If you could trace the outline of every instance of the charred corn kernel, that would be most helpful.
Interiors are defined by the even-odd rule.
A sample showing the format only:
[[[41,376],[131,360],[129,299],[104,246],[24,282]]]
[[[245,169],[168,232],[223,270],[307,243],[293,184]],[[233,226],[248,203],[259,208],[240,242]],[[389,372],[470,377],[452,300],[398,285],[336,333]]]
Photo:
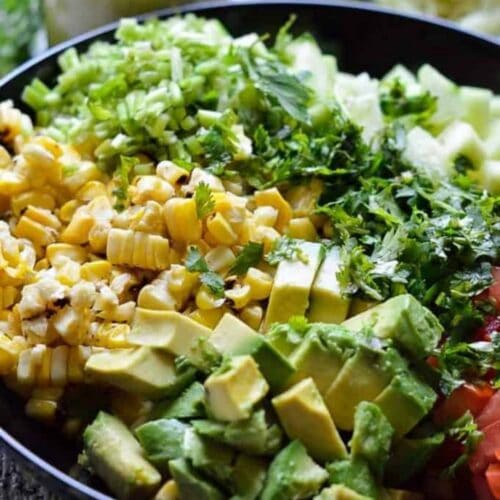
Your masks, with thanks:
[[[160,204],[154,201],[148,201],[145,206],[134,207],[135,211],[129,216],[127,227],[133,230],[149,233],[158,234],[162,235],[165,231],[165,225],[162,214],[163,208]]]
[[[44,351],[41,362],[36,374],[36,384],[40,386],[45,386],[50,385],[51,381],[51,375],[52,357],[53,349],[48,348]]]
[[[15,336],[11,338],[0,332],[0,374],[5,375],[11,372],[14,368],[18,360],[20,353],[27,348],[27,342],[22,336]]]
[[[227,270],[234,262],[236,258],[234,252],[230,248],[223,246],[219,246],[209,251],[205,256],[205,259],[209,268],[214,271],[218,272],[223,270]]]
[[[170,292],[166,282],[159,282],[155,284],[149,284],[143,287],[139,293],[137,301],[139,307],[157,310],[175,310],[177,307],[177,302],[174,296]]]
[[[0,310],[4,310],[10,308],[17,301],[19,297],[19,293],[18,289],[12,286],[7,286],[3,287],[0,287]]]
[[[289,225],[287,231],[287,235],[293,238],[300,239],[308,241],[316,241],[318,237],[315,226],[312,222],[309,217],[303,217],[299,218],[294,218],[290,220]]]
[[[256,330],[259,330],[263,317],[263,308],[260,306],[255,304],[253,305],[249,305],[243,308],[240,313],[240,319],[252,328]]]
[[[2,169],[6,168],[11,165],[12,161],[12,159],[9,153],[6,148],[0,145],[0,169]]]
[[[220,244],[225,245],[232,245],[236,243],[238,239],[238,236],[229,223],[220,212],[216,214],[208,218],[207,223],[207,229],[210,234],[215,241]]]
[[[314,179],[309,183],[295,186],[288,190],[286,197],[292,209],[294,217],[305,217],[311,215],[316,208],[317,203],[323,191],[324,187],[323,182],[318,179]]]
[[[155,175],[149,175],[145,176],[139,176],[136,181],[135,186],[135,192],[132,197],[132,202],[136,204],[142,204],[148,201],[155,201],[162,204],[175,195],[175,190],[169,182]]]
[[[157,493],[153,500],[179,500],[180,496],[179,490],[175,481],[171,479],[166,482],[160,489]]]
[[[46,249],[46,257],[52,266],[57,265],[61,258],[65,259],[69,259],[82,265],[88,258],[88,253],[86,249],[81,246],[64,243],[53,243],[55,244],[48,245]]]
[[[52,353],[51,374],[51,383],[56,386],[62,386],[66,385],[67,381],[67,370],[68,360],[69,346],[62,345],[54,348]]]
[[[99,181],[93,180],[83,185],[76,193],[75,196],[76,199],[86,203],[91,201],[99,196],[107,196],[107,189],[105,184]]]
[[[228,312],[227,308],[223,307],[219,307],[214,309],[196,309],[188,315],[194,320],[203,325],[213,329],[218,324],[220,320],[226,312]]]
[[[61,228],[61,224],[57,217],[48,210],[42,208],[36,207],[30,205],[26,210],[23,215],[28,218],[39,223],[44,226],[47,226],[55,230],[59,230]]]
[[[80,266],[78,263],[66,258],[65,261],[58,265],[56,273],[56,279],[62,284],[68,286],[72,286],[76,284],[80,279]]]
[[[279,213],[277,208],[270,206],[258,206],[253,213],[253,218],[256,225],[260,225],[265,226],[272,227],[277,223]]]
[[[252,299],[257,300],[263,300],[268,298],[271,292],[273,281],[272,276],[256,268],[252,267],[248,269],[248,270],[243,281],[244,284],[249,286],[251,291],[250,292]]]
[[[237,285],[229,290],[225,290],[225,297],[230,300],[233,304],[234,308],[239,309],[244,307],[252,300],[251,289],[249,285],[245,285],[241,286]]]
[[[163,213],[168,232],[172,240],[177,242],[188,243],[196,242],[201,239],[202,233],[202,224],[197,215],[196,204],[194,198],[172,198],[165,203]]]
[[[61,336],[68,345],[76,345],[80,344],[85,336],[88,323],[83,312],[69,306],[66,306],[59,310],[51,319],[52,324],[57,333]]]
[[[29,185],[27,178],[22,176],[15,172],[8,170],[3,170],[3,168],[0,172],[0,193],[10,196],[18,194],[28,189]]]
[[[200,309],[205,310],[219,308],[224,304],[225,300],[224,298],[216,298],[204,284],[198,290],[195,297],[196,306]]]
[[[21,150],[21,153],[34,174],[38,174],[30,181],[35,185],[35,181],[40,181],[42,186],[46,179],[49,183],[54,184],[61,182],[63,176],[62,167],[60,163],[52,151],[43,145],[31,142],[24,145]]]
[[[52,211],[55,209],[56,203],[53,196],[40,190],[31,190],[13,196],[11,200],[11,208],[14,215],[19,216],[24,209],[31,205],[32,206]]]
[[[58,403],[55,401],[43,400],[32,398],[30,398],[27,402],[25,406],[25,411],[28,417],[47,422],[52,422],[55,418],[57,411],[58,407]]]
[[[89,245],[93,253],[99,254],[106,252],[107,241],[109,232],[111,229],[111,223],[107,221],[98,221],[93,225],[88,234],[88,239]]]
[[[75,172],[70,175],[65,176],[61,184],[66,187],[71,193],[75,193],[83,186],[87,183],[94,180],[101,180],[102,174],[95,164],[89,161],[79,161],[72,158],[64,159],[66,158],[60,158],[60,162],[65,168],[65,164],[70,169],[67,169]]]
[[[106,254],[109,261],[114,264],[120,264],[156,270],[166,269],[169,265],[169,241],[161,236],[114,228],[109,232],[107,244]]]
[[[73,199],[65,203],[62,206],[59,211],[59,217],[61,221],[66,222],[70,222],[74,215],[77,209],[79,208],[80,204],[78,201]]]
[[[46,246],[56,241],[57,232],[53,228],[44,226],[44,225],[25,216],[22,216],[19,220],[15,228],[14,232],[17,237],[30,240],[38,248]]]
[[[156,175],[161,178],[165,180],[170,184],[174,186],[185,180],[189,178],[189,172],[185,169],[178,166],[172,162],[167,160],[168,161],[163,161],[158,164],[156,170]]]
[[[67,243],[80,245],[81,244],[85,244],[88,240],[89,233],[95,222],[95,218],[89,213],[86,206],[82,206],[77,209],[68,225],[62,232],[60,236],[60,241]]]
[[[106,260],[97,260],[92,262],[88,262],[82,265],[80,269],[80,274],[81,278],[87,281],[96,282],[106,280],[108,280],[110,276],[112,268],[112,264]]]
[[[255,192],[254,197],[257,207],[264,206],[271,206],[276,208],[279,212],[276,224],[276,228],[281,232],[285,229],[292,217],[292,210],[289,204],[282,196],[277,188],[271,188],[269,189]]]

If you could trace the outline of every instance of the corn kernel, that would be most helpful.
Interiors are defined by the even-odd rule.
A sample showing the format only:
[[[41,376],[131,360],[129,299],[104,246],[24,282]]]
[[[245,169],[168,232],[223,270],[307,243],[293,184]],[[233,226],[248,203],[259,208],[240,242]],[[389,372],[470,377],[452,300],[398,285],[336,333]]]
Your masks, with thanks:
[[[93,253],[99,254],[106,252],[107,241],[109,232],[111,229],[111,224],[107,221],[97,221],[92,227],[89,232],[88,237],[89,245]]]
[[[93,180],[83,185],[77,192],[75,195],[75,198],[80,201],[86,203],[91,201],[99,196],[107,196],[107,189],[105,184],[99,181]]]
[[[62,284],[68,286],[72,286],[76,284],[80,279],[80,266],[78,263],[66,258],[64,262],[57,267],[56,275],[56,279]]]
[[[95,218],[89,213],[86,206],[77,208],[70,222],[60,235],[60,239],[62,242],[79,245],[87,242],[89,233],[95,222]]]
[[[253,329],[259,330],[261,323],[262,325],[263,313],[263,309],[261,306],[253,304],[255,305],[249,305],[243,308],[240,313],[240,319]]]
[[[0,169],[4,169],[10,166],[12,162],[12,159],[9,153],[5,147],[1,146],[0,147]]]
[[[56,231],[50,227],[46,227],[39,223],[23,215],[19,220],[15,228],[14,232],[17,237],[27,239],[33,242],[36,246],[41,247],[46,246],[56,241]]]
[[[253,214],[253,218],[256,225],[260,225],[265,226],[272,227],[277,223],[279,213],[277,208],[270,206],[261,206],[256,208]]]
[[[27,163],[34,173],[36,172],[37,176],[37,181],[45,182],[46,179],[49,183],[56,184],[62,181],[62,166],[52,152],[42,145],[31,142],[23,146],[21,152]],[[32,179],[33,182],[36,179]]]
[[[106,260],[97,260],[92,262],[88,262],[82,265],[80,269],[80,274],[81,278],[87,281],[96,282],[106,280],[108,280],[110,276],[112,268],[112,264]]]
[[[167,226],[168,233],[173,240],[177,242],[190,243],[196,242],[201,239],[202,233],[202,224],[197,215],[196,204],[193,198],[186,199],[184,198],[172,198],[165,203],[163,211],[164,219]]]
[[[52,353],[51,374],[51,381],[53,385],[58,386],[64,386],[67,381],[67,366],[68,362],[69,346],[62,345],[54,348]]]
[[[313,179],[310,183],[294,186],[287,192],[286,197],[292,208],[294,218],[295,217],[307,217],[313,213],[324,188],[323,182],[318,179]]]
[[[308,241],[317,241],[318,237],[315,227],[309,217],[303,217],[299,218],[295,218],[291,219],[287,231],[287,235],[293,238],[300,239]]]
[[[51,319],[52,324],[57,333],[62,337],[67,344],[72,345],[76,345],[80,344],[85,336],[87,325],[83,313],[70,306],[66,306],[59,310]]]
[[[258,207],[263,206],[273,206],[279,211],[276,227],[278,231],[283,232],[292,217],[292,210],[289,204],[282,196],[276,187],[261,191],[256,191],[254,195],[255,202]]]
[[[48,246],[46,250],[46,257],[52,266],[56,266],[60,260],[66,258],[78,263],[83,264],[88,258],[88,253],[86,249],[78,245],[73,245],[65,243],[55,243]]]
[[[170,184],[174,186],[185,180],[189,177],[189,172],[185,169],[178,166],[169,160],[160,162],[157,166],[156,175],[165,180]]]
[[[205,256],[205,260],[210,270],[218,272],[220,271],[227,270],[234,262],[236,258],[234,252],[230,248],[223,246],[219,246],[209,251]]]
[[[53,196],[45,192],[38,190],[31,190],[13,196],[11,200],[11,208],[15,216],[19,216],[24,209],[31,205],[32,206],[37,207],[51,211],[55,210],[56,203]]]
[[[5,375],[11,372],[14,368],[21,352],[27,348],[26,340],[22,337],[16,336],[11,339],[6,335],[0,332],[0,374]]]
[[[198,308],[203,310],[219,308],[224,304],[225,298],[216,298],[205,285],[202,285],[196,294],[195,301]]]
[[[143,287],[139,293],[137,301],[139,306],[140,307],[148,309],[163,310],[175,310],[177,305],[176,300],[169,291],[165,282],[160,282],[157,284],[149,284]]]
[[[18,289],[12,286],[6,286],[4,287],[0,287],[0,310],[4,310],[11,307],[18,299],[19,295]]]
[[[230,290],[226,290],[225,297],[230,300],[233,304],[234,308],[239,309],[244,307],[251,301],[252,297],[251,293],[251,289],[249,285],[245,285],[241,286],[237,285]]]
[[[251,291],[251,295],[252,299],[257,300],[263,300],[268,298],[271,292],[273,284],[273,278],[269,274],[262,271],[256,268],[252,267],[249,268],[245,277],[243,281],[244,284],[249,286]]]
[[[58,403],[54,401],[41,400],[32,398],[27,401],[25,408],[25,411],[28,416],[35,419],[47,422],[50,422],[54,420],[57,412]]]
[[[53,349],[47,348],[44,352],[40,366],[37,371],[36,376],[36,382],[38,385],[45,386],[50,385],[51,381],[51,375],[52,357]]]
[[[165,180],[154,175],[150,175],[146,176],[140,176],[136,179],[135,192],[132,198],[132,202],[136,204],[143,204],[147,201],[154,201],[162,204],[175,195],[175,191],[171,184]]]
[[[228,312],[228,309],[224,307],[220,307],[213,309],[197,309],[190,313],[189,317],[201,324],[208,327],[213,329],[219,322],[225,313]]]
[[[220,244],[229,246],[234,244],[238,241],[238,236],[229,223],[220,212],[208,218],[207,223],[207,229],[209,233],[216,242]]]
[[[153,500],[179,500],[180,494],[176,482],[171,479],[165,483],[157,493]]]
[[[74,215],[77,209],[79,208],[80,204],[77,200],[74,199],[67,202],[63,205],[62,206],[59,211],[59,217],[62,221],[67,223],[70,222]]]

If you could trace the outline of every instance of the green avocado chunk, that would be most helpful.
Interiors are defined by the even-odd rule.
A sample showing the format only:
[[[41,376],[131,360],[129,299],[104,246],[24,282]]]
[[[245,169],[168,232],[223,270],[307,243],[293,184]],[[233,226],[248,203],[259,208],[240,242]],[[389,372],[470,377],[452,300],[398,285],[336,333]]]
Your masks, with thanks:
[[[309,325],[304,317],[294,317],[287,323],[274,323],[265,335],[266,339],[272,347],[274,347],[283,356],[287,358],[301,345],[309,329]]]
[[[141,447],[127,427],[117,418],[101,411],[93,422],[85,430],[83,436],[85,453],[93,470],[106,484],[114,495],[120,499],[147,498],[151,496],[160,485],[161,477],[157,470],[143,458]]]
[[[389,421],[378,406],[373,403],[367,402],[362,402],[356,407],[354,426],[354,432],[350,442],[351,452],[353,459],[362,459],[368,464],[372,472],[377,479],[381,479],[386,464],[389,458],[389,453],[394,432],[393,428]]]
[[[276,424],[267,422],[265,410],[261,409],[253,413],[249,419],[226,423],[218,422],[210,420],[194,420],[191,422],[195,430],[201,435],[232,447],[245,453],[257,455],[272,455],[278,451],[281,445],[283,434],[280,427]]]
[[[263,487],[267,471],[267,462],[261,458],[240,454],[237,458],[234,467],[232,477],[232,491],[235,493],[231,500],[255,500],[259,495]]]
[[[437,345],[443,332],[443,328],[434,314],[411,295],[403,294],[392,298],[362,313],[352,317],[342,323],[346,328],[357,333],[365,327],[371,327],[377,337],[394,340],[395,345],[415,360],[424,358],[430,354]]]
[[[146,347],[115,349],[96,353],[90,356],[85,365],[85,371],[95,381],[115,386],[129,392],[153,399],[177,394],[187,385],[193,381],[195,374],[195,369],[191,367],[181,370],[177,369],[174,357],[163,351]]]
[[[364,496],[342,485],[333,485],[329,487],[322,490],[313,500],[369,500],[369,497]]]
[[[261,500],[289,500],[293,498],[306,498],[317,493],[328,476],[327,472],[310,458],[304,446],[298,441],[293,441],[276,455],[270,466],[263,491],[261,495]]]
[[[181,393],[175,400],[161,401],[157,405],[153,410],[153,416],[157,419],[166,418],[187,419],[204,417],[206,413],[205,408],[205,391],[202,383],[195,381]]]
[[[392,486],[398,486],[405,483],[410,478],[419,473],[438,448],[443,444],[445,437],[444,433],[437,433],[431,436],[422,438],[405,438],[400,440],[393,449],[389,461],[385,470],[385,481]]]
[[[410,371],[400,373],[395,376],[387,387],[374,401],[382,410],[392,425],[395,431],[395,436],[398,438],[403,436],[407,433],[426,415],[430,412],[437,398],[436,394],[432,388],[422,381]]]
[[[173,460],[169,462],[169,469],[171,474],[177,485],[179,492],[179,497],[183,499],[210,500],[224,500],[225,496],[221,492],[216,486],[197,473],[187,460],[182,458]]]
[[[185,435],[189,428],[187,424],[175,419],[160,419],[143,424],[135,429],[135,433],[146,455],[147,459],[163,472],[168,471],[168,462],[173,459],[180,458],[183,456],[183,445]]]
[[[266,379],[273,391],[279,391],[284,385],[294,371],[293,367],[287,359],[267,341],[265,336],[256,332],[251,328],[233,315],[226,313],[217,325],[208,340],[216,350],[221,354],[227,356],[250,355],[254,358],[258,365],[260,370]]]
[[[325,402],[338,428],[345,430],[353,430],[355,408],[362,401],[373,401],[385,388],[391,380],[394,374],[407,369],[407,364],[395,349],[391,348],[384,350],[380,349],[376,346],[371,346],[360,344],[355,355],[347,361],[325,395]]]
[[[379,489],[367,463],[361,459],[353,459],[351,460],[343,460],[333,462],[327,465],[327,469],[330,483],[335,484],[342,485],[360,494],[373,499],[378,499]]]
[[[320,393],[324,395],[339,373],[345,362],[355,352],[356,340],[348,330],[338,325],[317,323],[311,325],[305,339],[293,353],[290,359],[296,371],[288,381],[288,385],[293,385],[306,378],[311,377],[314,381]]]

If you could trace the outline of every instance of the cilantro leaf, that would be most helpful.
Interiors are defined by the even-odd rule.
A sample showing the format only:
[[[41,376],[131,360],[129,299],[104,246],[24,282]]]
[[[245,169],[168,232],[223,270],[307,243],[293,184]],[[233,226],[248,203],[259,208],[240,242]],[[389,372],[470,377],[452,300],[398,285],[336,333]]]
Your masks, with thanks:
[[[263,245],[259,243],[251,242],[244,246],[240,253],[237,256],[230,270],[230,273],[238,275],[242,275],[246,273],[250,267],[257,265],[261,261],[263,254]]]
[[[215,201],[212,194],[210,187],[206,183],[202,182],[196,186],[194,197],[195,200],[198,219],[202,219],[208,215],[212,212],[215,206]]]
[[[197,248],[193,246],[189,248],[185,261],[186,268],[191,272],[196,272],[200,273],[200,282],[205,285],[216,298],[223,298],[224,296],[225,284],[223,278],[217,273],[210,270],[206,261]]]
[[[283,260],[299,260],[306,263],[307,261],[307,257],[301,249],[299,245],[299,240],[293,239],[284,235],[283,237],[276,239],[273,243],[271,251],[265,256],[265,259],[269,264],[274,266],[279,264]]]
[[[114,207],[118,210],[123,210],[125,207],[125,203],[128,198],[128,189],[130,180],[129,179],[131,173],[138,162],[137,158],[133,157],[120,156],[120,162],[117,173],[118,187],[113,191],[113,195],[116,197],[117,201]]]
[[[190,272],[198,272],[202,273],[205,272],[209,272],[208,266],[204,258],[197,247],[191,246],[188,251],[185,261],[186,267]]]
[[[207,286],[211,293],[217,298],[223,298],[224,296],[225,284],[223,279],[218,273],[211,271],[201,273],[200,280],[205,286]]]

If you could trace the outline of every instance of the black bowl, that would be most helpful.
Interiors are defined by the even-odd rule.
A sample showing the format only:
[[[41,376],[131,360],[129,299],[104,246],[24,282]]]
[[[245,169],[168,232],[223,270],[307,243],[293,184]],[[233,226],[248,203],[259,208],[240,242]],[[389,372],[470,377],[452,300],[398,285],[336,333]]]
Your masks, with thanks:
[[[337,1],[318,1],[296,0],[291,2],[275,1],[255,2],[247,1],[206,3],[163,10],[154,15],[165,18],[174,14],[194,11],[202,15],[219,18],[234,34],[239,35],[252,31],[275,33],[293,12],[299,16],[294,27],[295,32],[310,31],[316,36],[324,50],[332,52],[338,57],[340,66],[343,70],[355,73],[366,71],[375,76],[380,76],[398,62],[414,69],[425,62],[432,64],[460,84],[484,86],[500,93],[500,43],[492,37],[475,35],[459,29],[452,24],[419,16],[403,15],[366,4]],[[74,444],[64,439],[58,431],[46,428],[24,416],[23,405],[12,393],[0,385],[0,439],[16,458],[21,458],[31,474],[36,476],[65,497],[104,499],[109,497],[98,491],[102,487],[97,483],[92,483],[96,490],[73,479],[67,474],[75,463],[78,451]],[[95,40],[111,40],[117,24],[111,24],[53,48],[46,54],[23,65],[0,81],[0,100],[11,99],[20,107],[24,107],[19,98],[24,86],[36,77],[46,82],[52,82],[58,73],[56,59],[61,52],[70,47],[83,50]]]

